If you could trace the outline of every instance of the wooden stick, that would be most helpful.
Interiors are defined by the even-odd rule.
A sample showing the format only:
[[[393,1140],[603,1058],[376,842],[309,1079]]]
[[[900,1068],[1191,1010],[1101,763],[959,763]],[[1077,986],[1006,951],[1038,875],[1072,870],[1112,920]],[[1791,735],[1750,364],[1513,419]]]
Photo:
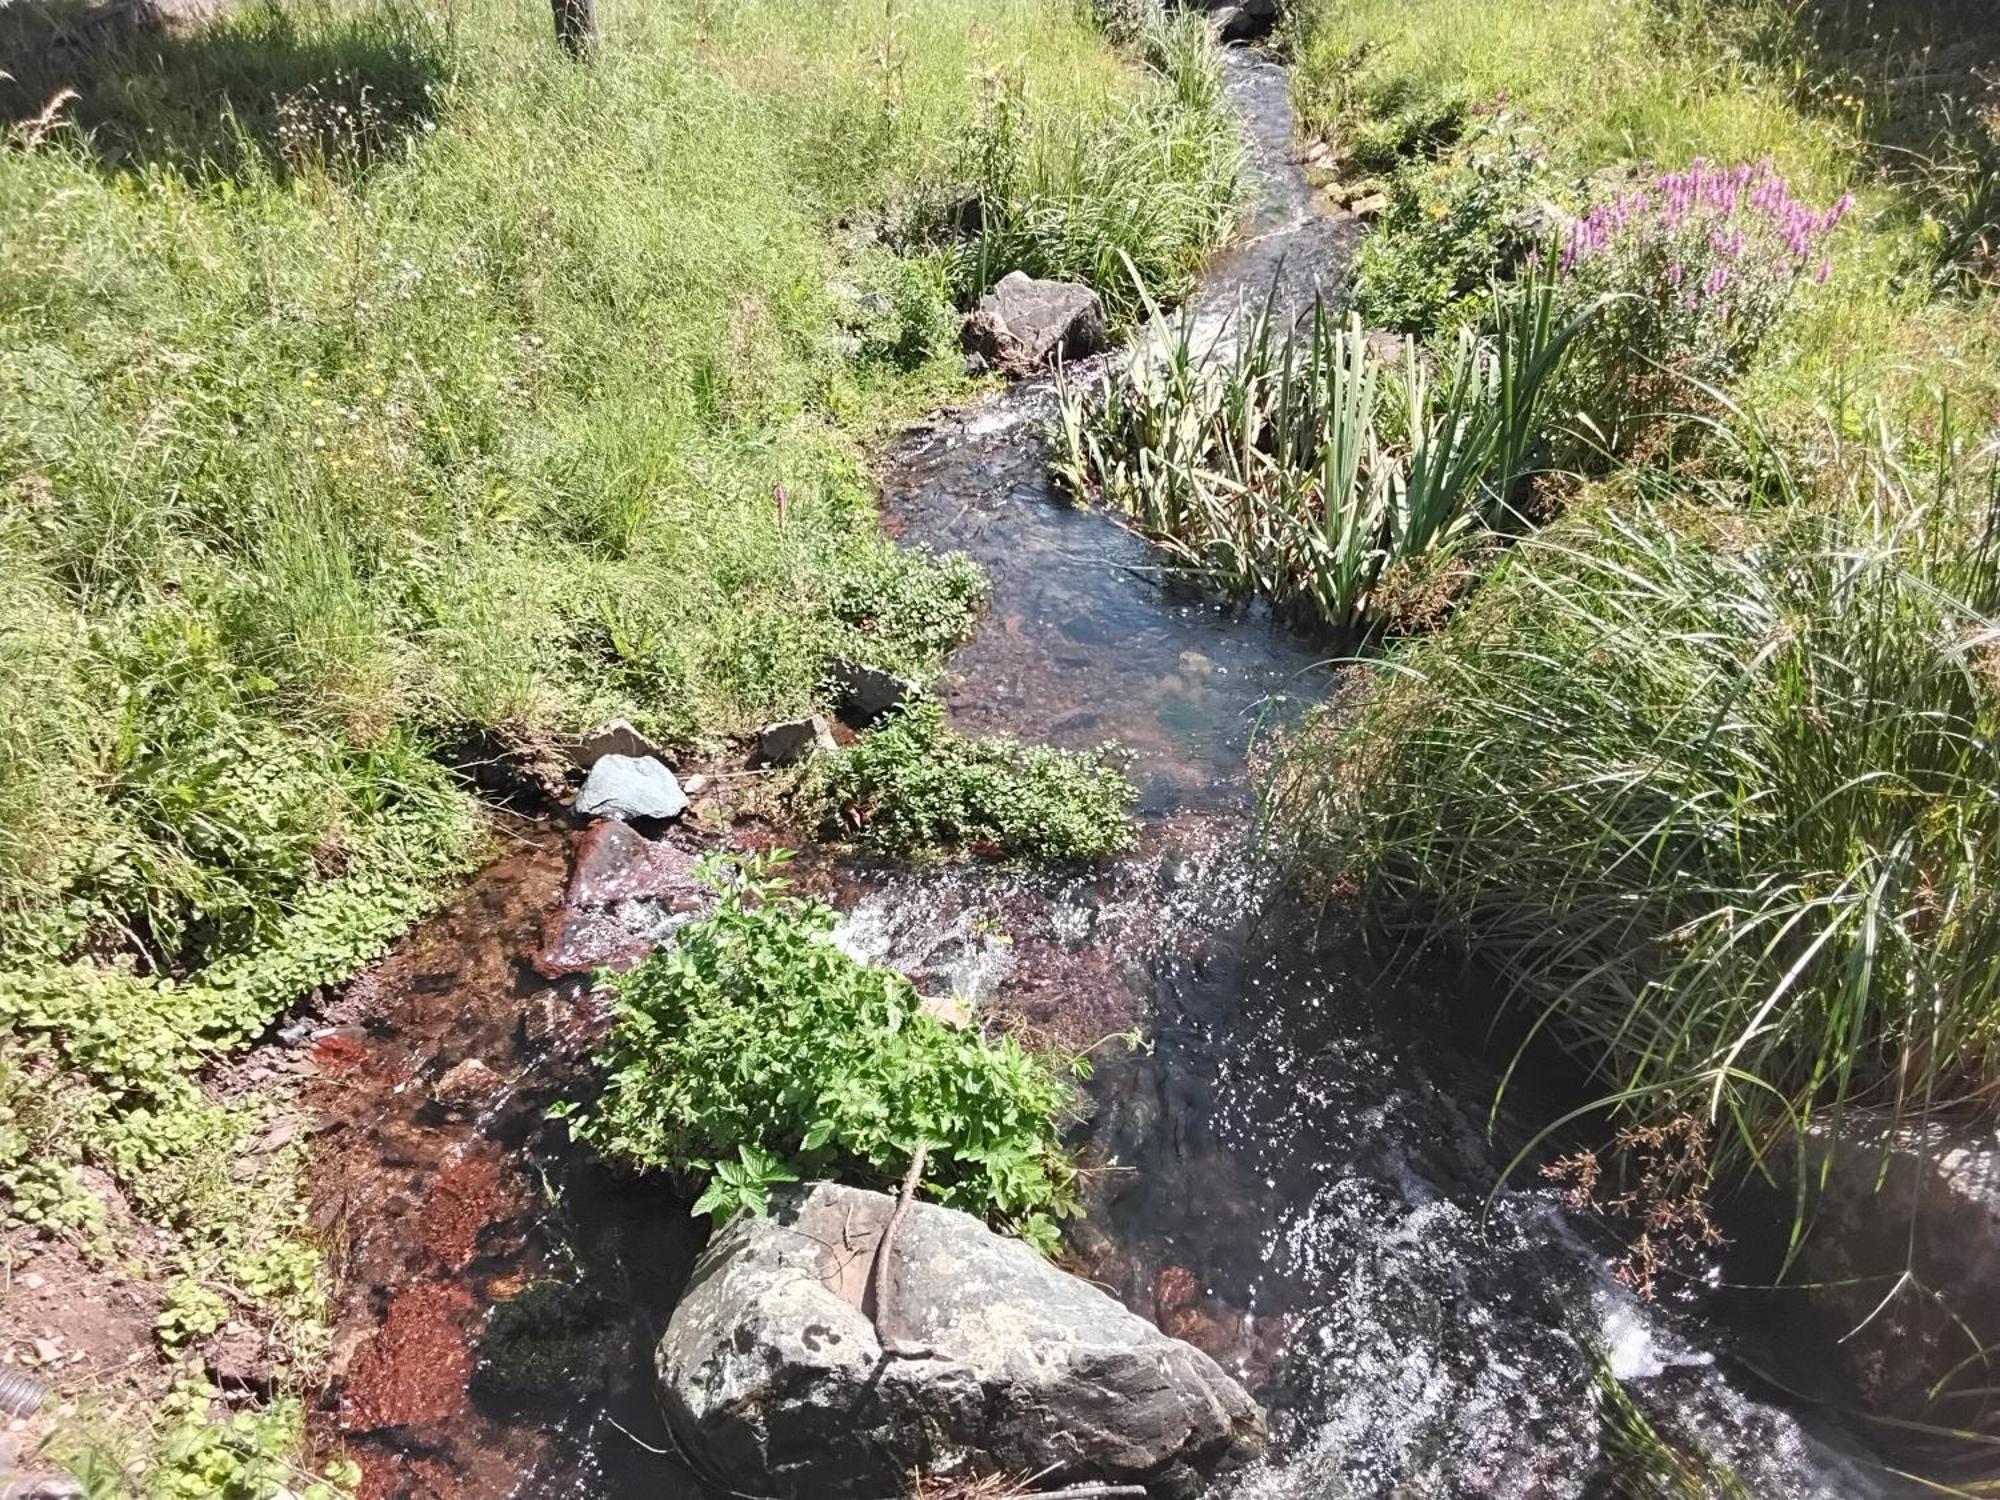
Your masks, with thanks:
[[[920,1143],[905,1174],[896,1202],[889,1215],[877,1243],[870,1279],[875,1311],[873,1319],[877,1336],[885,1355],[892,1358],[922,1359],[931,1357],[934,1352],[927,1346],[907,1343],[895,1332],[890,1303],[890,1265],[893,1240],[911,1206],[927,1160],[927,1144]]]

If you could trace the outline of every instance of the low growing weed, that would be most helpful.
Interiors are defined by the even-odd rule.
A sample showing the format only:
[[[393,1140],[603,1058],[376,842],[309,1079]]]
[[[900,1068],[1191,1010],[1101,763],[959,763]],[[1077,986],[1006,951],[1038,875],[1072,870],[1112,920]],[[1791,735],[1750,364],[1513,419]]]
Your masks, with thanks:
[[[773,1183],[833,1176],[880,1188],[897,1183],[920,1144],[928,1147],[924,1189],[942,1203],[998,1221],[1045,1249],[1054,1247],[1056,1219],[1076,1211],[1075,1170],[1058,1141],[1058,1122],[1071,1101],[1067,1083],[1010,1037],[993,1040],[930,1016],[907,979],[849,958],[829,941],[835,915],[825,904],[791,893],[769,863],[750,863],[730,875],[715,871],[722,901],[713,916],[680,929],[675,943],[614,982],[614,1017],[603,1090],[593,1101],[566,1109],[578,1134],[610,1155],[642,1166],[690,1174],[705,1185],[696,1209],[724,1220],[740,1210],[761,1211]]]
[[[949,728],[940,705],[922,702],[903,711],[853,745],[810,760],[794,795],[796,804],[836,836],[853,839],[878,852],[903,855],[950,849],[1041,859],[1091,859],[1125,850],[1134,839],[1129,809],[1137,793],[1128,778],[1104,757],[1025,744],[1005,737],[971,738]]]

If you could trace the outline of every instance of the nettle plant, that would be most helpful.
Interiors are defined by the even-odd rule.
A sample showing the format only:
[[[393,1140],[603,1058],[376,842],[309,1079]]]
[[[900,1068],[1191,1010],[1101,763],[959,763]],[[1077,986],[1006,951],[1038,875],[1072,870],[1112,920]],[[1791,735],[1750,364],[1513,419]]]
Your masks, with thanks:
[[[1821,210],[1799,201],[1770,161],[1725,166],[1697,157],[1686,170],[1661,174],[1651,183],[1603,202],[1572,221],[1560,247],[1558,274],[1578,302],[1609,298],[1606,314],[1588,341],[1585,361],[1598,388],[1581,405],[1610,432],[1633,429],[1633,413],[1675,383],[1719,384],[1735,378],[1790,311],[1803,287],[1823,284],[1831,273],[1830,240],[1854,203],[1850,195]]]
[[[721,898],[714,915],[680,929],[675,944],[614,981],[614,1017],[603,1089],[594,1101],[558,1106],[577,1134],[616,1159],[685,1175],[703,1190],[693,1209],[721,1222],[741,1211],[762,1212],[776,1184],[825,1177],[885,1188],[900,1179],[920,1146],[927,1151],[922,1189],[941,1203],[994,1220],[1047,1252],[1057,1248],[1056,1218],[1076,1212],[1076,1170],[1059,1140],[1059,1122],[1072,1106],[1072,1089],[1056,1068],[1006,1036],[996,1038],[937,1019],[903,975],[854,960],[830,941],[835,915],[824,903],[793,893],[770,858],[707,868]],[[1082,1077],[1087,1065],[1074,1058],[1069,1070]]]

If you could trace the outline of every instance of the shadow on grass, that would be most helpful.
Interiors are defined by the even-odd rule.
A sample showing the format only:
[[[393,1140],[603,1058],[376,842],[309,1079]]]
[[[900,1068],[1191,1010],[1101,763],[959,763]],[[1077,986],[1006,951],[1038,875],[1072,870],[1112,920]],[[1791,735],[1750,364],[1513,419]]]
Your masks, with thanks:
[[[0,5],[0,79],[0,121],[31,134],[76,132],[105,167],[166,166],[196,177],[270,174],[281,179],[305,170],[358,171],[428,123],[446,55],[446,36],[414,10],[390,4],[338,9],[330,4],[281,5],[264,0],[220,17],[201,13],[201,0],[15,0]]]

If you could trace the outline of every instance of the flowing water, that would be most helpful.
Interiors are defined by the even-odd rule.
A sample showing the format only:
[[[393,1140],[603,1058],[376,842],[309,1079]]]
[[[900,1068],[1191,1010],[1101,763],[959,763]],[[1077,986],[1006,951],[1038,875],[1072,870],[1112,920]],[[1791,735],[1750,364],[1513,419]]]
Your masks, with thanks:
[[[1240,1374],[1273,1413],[1274,1458],[1226,1489],[1239,1500],[1340,1496],[1547,1497],[1614,1494],[1601,1451],[1600,1380],[1615,1376],[1662,1433],[1728,1461],[1758,1497],[1888,1494],[1875,1470],[1842,1456],[1843,1440],[1751,1395],[1732,1368],[1732,1338],[1696,1305],[1642,1306],[1531,1175],[1499,1194],[1486,1116],[1496,1078],[1465,1018],[1488,1012],[1478,978],[1381,967],[1338,922],[1292,906],[1257,863],[1248,766],[1258,734],[1333,685],[1316,649],[1259,616],[1174,589],[1146,545],[1104,517],[1069,507],[1050,491],[1040,433],[1053,393],[1031,383],[908,437],[886,467],[885,520],[908,543],[974,553],[991,578],[991,613],[942,689],[959,726],[1081,748],[1114,738],[1132,749],[1144,828],[1139,852],[1104,869],[1062,875],[814,861],[811,876],[845,911],[840,942],[1097,1060],[1077,1143],[1089,1165],[1090,1215],[1069,1234],[1073,1266]],[[603,1027],[597,1002],[576,979],[544,980],[523,960],[557,901],[568,858],[563,835],[526,829],[521,844],[343,1000],[347,1025],[320,1039],[320,1221],[339,1249],[341,1339],[327,1424],[366,1464],[369,1496],[582,1496],[684,1500],[708,1494],[672,1457],[651,1391],[650,1353],[701,1238],[670,1187],[612,1177],[542,1119]],[[1218,326],[1244,296],[1296,308],[1341,276],[1353,226],[1320,215],[1292,158],[1284,74],[1244,53],[1229,64],[1256,166],[1256,207],[1244,237],[1205,279],[1196,310]],[[1522,1118],[1541,1118],[1530,1081],[1513,1096]]]

